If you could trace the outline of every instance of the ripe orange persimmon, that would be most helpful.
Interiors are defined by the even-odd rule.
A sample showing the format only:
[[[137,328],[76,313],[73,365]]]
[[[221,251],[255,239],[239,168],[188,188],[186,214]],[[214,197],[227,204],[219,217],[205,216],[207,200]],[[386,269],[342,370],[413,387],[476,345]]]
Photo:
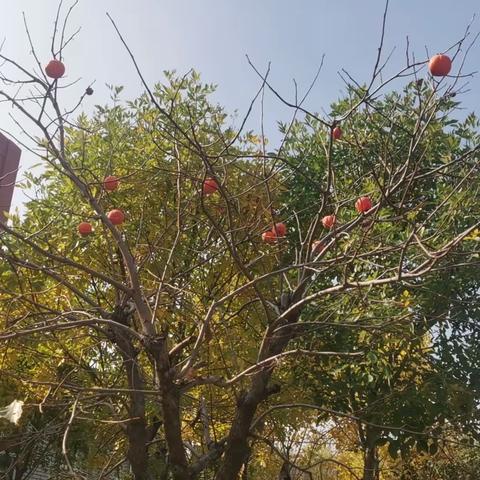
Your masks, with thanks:
[[[428,66],[430,73],[434,76],[444,76],[448,75],[451,69],[452,63],[451,59],[446,55],[441,54],[437,54],[432,57],[429,62]]]
[[[328,215],[322,218],[322,224],[325,228],[329,229],[333,227],[335,225],[336,221],[336,216],[334,215]]]
[[[107,216],[113,225],[119,225],[123,223],[125,219],[125,216],[122,210],[118,209],[115,209],[110,211],[107,215]]]
[[[78,226],[77,228],[80,235],[82,236],[86,236],[90,235],[93,231],[93,228],[91,224],[87,222],[81,222]]]
[[[272,232],[278,237],[283,237],[285,236],[287,232],[287,228],[285,224],[281,222],[277,223],[272,227]]]
[[[217,181],[213,178],[206,178],[203,184],[203,192],[205,195],[209,195],[215,193],[218,189],[218,185]]]
[[[271,230],[267,231],[262,233],[262,240],[266,243],[275,243],[277,240],[277,235]]]
[[[64,64],[60,61],[55,59],[52,59],[45,68],[45,72],[48,77],[55,79],[61,78],[64,74],[65,72],[65,68]]]
[[[369,211],[372,207],[372,203],[369,197],[365,196],[361,197],[356,201],[355,206],[356,210],[360,213],[365,213]]]
[[[116,176],[111,175],[106,177],[105,178],[103,182],[103,188],[107,191],[113,191],[117,189],[119,185],[120,181],[119,180]]]

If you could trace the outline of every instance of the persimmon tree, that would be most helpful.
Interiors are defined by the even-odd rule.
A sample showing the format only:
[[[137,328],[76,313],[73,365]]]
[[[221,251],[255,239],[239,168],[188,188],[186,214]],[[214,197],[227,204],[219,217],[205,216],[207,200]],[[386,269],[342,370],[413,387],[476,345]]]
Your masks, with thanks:
[[[478,132],[448,123],[453,96],[461,86],[462,49],[467,45],[468,33],[447,52],[455,62],[451,78],[432,78],[425,70],[428,59],[416,60],[408,51],[406,63],[391,79],[383,79],[383,22],[381,44],[370,81],[363,86],[351,82],[347,98],[324,117],[306,108],[307,96],[290,101],[281,96],[253,64],[261,82],[251,106],[270,91],[292,108],[292,121],[282,126],[283,140],[274,151],[267,151],[265,137],[245,130],[252,107],[234,128],[224,110],[208,98],[214,87],[202,84],[194,71],[180,77],[166,72],[166,81],[150,87],[119,29],[111,20],[146,91],[134,101],[123,102],[120,87],[112,87],[112,100],[88,116],[78,111],[92,87],[82,88],[77,105],[63,105],[63,88],[76,89],[67,79],[47,77],[30,35],[33,69],[2,54],[0,97],[11,106],[23,137],[15,138],[40,159],[44,168],[39,175],[27,174],[25,184],[34,191],[22,214],[1,225],[1,310],[3,330],[0,337],[5,354],[21,351],[26,366],[11,376],[18,388],[25,388],[41,410],[63,406],[59,444],[65,468],[78,479],[94,468],[105,479],[120,465],[128,463],[135,480],[159,478],[234,480],[255,464],[255,449],[266,443],[281,460],[283,475],[291,462],[274,443],[279,430],[303,421],[294,413],[303,391],[292,375],[294,365],[328,365],[327,373],[369,359],[368,342],[334,341],[345,331],[381,332],[392,327],[398,335],[419,325],[414,312],[394,303],[405,289],[420,286],[442,272],[476,266],[479,247],[469,240],[480,227],[478,204]],[[63,24],[57,15],[51,55],[68,69],[68,37],[64,32],[70,9]],[[408,92],[389,94],[387,103],[378,101],[394,81],[417,82]],[[76,438],[88,438],[88,452],[77,457]],[[113,175],[119,179],[118,189],[105,189],[104,178]],[[333,213],[338,221],[326,231],[321,219]],[[276,428],[270,428],[274,411],[292,410],[275,422]],[[78,236],[79,223],[88,222],[93,228]],[[331,338],[319,338],[317,330],[328,326]],[[111,211],[121,210],[125,221],[115,221]],[[354,208],[359,197],[369,198],[361,202],[363,209]],[[339,124],[343,135],[332,135]]]
[[[294,367],[306,388],[313,385],[314,396],[319,408],[327,408],[323,416],[328,418],[332,411],[350,415],[358,426],[359,443],[365,454],[365,476],[380,466],[374,458],[379,445],[387,444],[393,456],[400,450],[404,456],[412,446],[431,452],[437,451],[440,437],[432,434],[447,420],[456,423],[459,428],[475,421],[474,406],[478,398],[476,385],[468,379],[476,373],[478,352],[475,339],[479,331],[474,322],[478,284],[475,265],[457,269],[446,264],[425,278],[398,285],[389,285],[374,292],[351,299],[346,311],[343,297],[317,310],[312,304],[303,313],[305,328],[309,330],[307,342],[321,348],[337,349],[359,347],[368,353],[358,362],[307,362]],[[373,169],[369,159],[374,151],[382,152],[386,141],[394,148],[398,159],[408,158],[410,145],[405,134],[415,117],[417,106],[428,102],[432,94],[431,86],[418,82],[410,82],[404,90],[373,101],[368,107],[358,109],[343,126],[347,133],[336,150],[343,167],[336,174],[341,177],[336,193],[342,198],[348,196],[349,184]],[[439,178],[425,178],[416,188],[421,189],[422,205],[403,205],[393,202],[387,207],[396,222],[389,225],[379,220],[375,229],[365,234],[364,241],[375,242],[379,235],[387,235],[392,242],[405,240],[413,224],[430,217],[438,206],[438,199],[448,195],[449,199],[439,220],[442,224],[442,234],[457,227],[457,205],[461,203],[475,214],[479,188],[474,185],[466,192],[461,186],[457,193],[452,190],[455,184],[448,176]],[[323,171],[319,161],[322,157],[323,141],[315,126],[299,122],[292,129],[295,133],[287,143],[288,159],[292,172],[286,200],[301,215],[307,217]],[[417,168],[424,169],[443,155],[461,156],[478,144],[478,120],[472,113],[463,121],[456,120],[452,111],[460,105],[448,94],[437,99],[436,116],[426,124],[422,140],[422,158]],[[358,101],[361,90],[352,83],[349,87],[350,97],[333,106],[333,111],[340,115]],[[343,272],[332,268],[317,280],[328,285]],[[465,239],[463,246],[469,252],[477,239],[478,231]],[[376,273],[369,261],[355,267],[359,271]],[[310,175],[303,177],[294,174],[300,166]],[[458,369],[458,358],[463,358],[461,374],[451,374]],[[360,140],[368,137],[368,154]],[[346,236],[339,245],[358,240]],[[379,250],[377,259],[391,257]],[[472,341],[464,341],[467,330]],[[332,203],[331,211],[336,213],[336,202]],[[455,219],[455,223],[444,222],[445,218]],[[454,419],[460,413],[461,423]],[[440,354],[445,361],[437,361]],[[455,255],[464,255],[460,249]],[[468,179],[468,169],[463,173]]]

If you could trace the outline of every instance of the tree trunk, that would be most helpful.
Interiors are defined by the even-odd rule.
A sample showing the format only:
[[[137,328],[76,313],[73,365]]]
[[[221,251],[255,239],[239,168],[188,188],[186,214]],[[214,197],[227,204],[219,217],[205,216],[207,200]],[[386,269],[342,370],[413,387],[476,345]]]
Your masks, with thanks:
[[[379,430],[367,425],[365,429],[364,448],[364,465],[363,480],[375,480],[377,476],[378,469],[378,465],[377,452],[376,442],[379,437]]]
[[[228,437],[223,460],[214,480],[236,480],[243,464],[246,460],[249,453],[248,437],[253,419],[258,406],[262,402],[273,392],[267,387],[273,371],[274,363],[271,367],[266,367],[252,377],[250,389],[238,402],[237,410]],[[261,351],[258,360],[261,361],[279,354],[284,350],[293,335],[293,331],[288,328],[283,328],[281,333],[267,334]],[[298,320],[299,312],[292,312],[291,316],[285,320],[285,324],[293,324]],[[288,304],[284,304],[284,308],[288,308]]]
[[[136,351],[130,338],[125,335],[119,328],[112,338],[118,347],[123,360],[123,364],[127,377],[130,392],[129,415],[133,420],[127,423],[126,429],[126,433],[128,440],[127,458],[132,470],[134,480],[150,480],[149,471],[149,460],[147,444],[151,439],[146,423],[145,416],[145,394],[140,390],[145,390],[143,376],[136,359]]]
[[[279,473],[278,480],[292,480],[292,478],[290,474],[290,464],[286,461],[284,461],[282,465],[282,467]]]
[[[251,453],[250,451],[249,454],[246,459],[242,468],[241,480],[249,480],[249,464]]]
[[[363,480],[375,480],[375,473],[377,469],[376,448],[375,446],[371,446],[366,448],[364,452],[364,467]]]
[[[160,338],[151,341],[148,346],[148,350],[151,356],[154,360],[156,377],[160,387],[161,398],[160,399],[162,410],[166,443],[169,455],[169,464],[174,480],[190,480],[192,477],[189,470],[187,458],[183,441],[181,419],[180,394],[178,386],[174,382],[174,372],[171,366],[166,339]]]
[[[169,463],[172,468],[172,472],[174,480],[189,480],[190,476],[182,438],[180,405],[178,387],[172,384],[162,388],[162,396],[161,401],[164,420],[164,424],[165,436],[169,453]]]
[[[127,427],[128,445],[127,458],[132,470],[134,480],[150,480],[148,472],[149,468],[148,466],[149,462],[147,446],[147,435],[145,419],[130,421]]]
[[[261,383],[257,381],[248,394],[240,402],[228,436],[227,445],[224,455],[224,459],[220,468],[216,476],[216,480],[236,480],[243,464],[246,460],[249,453],[248,436],[253,418],[257,407],[261,400],[262,391],[262,387]]]

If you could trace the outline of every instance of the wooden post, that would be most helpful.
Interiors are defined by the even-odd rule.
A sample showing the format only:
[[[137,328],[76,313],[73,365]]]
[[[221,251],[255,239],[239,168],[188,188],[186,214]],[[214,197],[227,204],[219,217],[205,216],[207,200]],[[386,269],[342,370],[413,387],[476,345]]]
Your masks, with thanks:
[[[13,195],[21,153],[20,148],[14,143],[2,134],[0,132],[0,221],[3,222],[7,221],[5,214],[9,212]]]

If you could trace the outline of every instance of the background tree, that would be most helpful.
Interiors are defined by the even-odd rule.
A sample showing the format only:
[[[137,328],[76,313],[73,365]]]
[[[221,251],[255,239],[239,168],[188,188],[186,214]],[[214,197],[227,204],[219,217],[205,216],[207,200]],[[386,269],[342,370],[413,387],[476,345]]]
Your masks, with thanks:
[[[299,377],[314,385],[314,396],[319,405],[360,419],[358,426],[359,441],[365,453],[365,469],[373,475],[379,466],[375,458],[377,445],[388,444],[392,456],[400,450],[405,453],[414,445],[422,449],[436,451],[437,440],[424,434],[430,429],[461,414],[463,424],[473,421],[476,387],[469,379],[477,369],[475,336],[477,328],[470,322],[475,316],[475,301],[468,292],[478,291],[478,275],[466,268],[460,276],[452,279],[452,269],[447,265],[420,282],[410,282],[404,286],[386,287],[376,295],[372,293],[340,298],[316,309],[308,307],[307,343],[311,348],[313,335],[315,348],[342,349],[362,348],[368,352],[362,360],[353,364],[347,360],[343,366],[327,361],[320,363],[314,362],[298,366]],[[341,166],[336,174],[339,186],[334,192],[341,198],[345,197],[354,179],[360,182],[373,172],[375,183],[382,177],[370,160],[374,152],[384,152],[394,148],[396,158],[405,159],[411,155],[411,137],[405,134],[415,124],[417,115],[427,118],[426,113],[435,104],[435,112],[424,126],[419,148],[417,169],[424,172],[438,164],[438,159],[445,155],[461,157],[478,146],[478,121],[472,113],[463,121],[455,120],[451,113],[458,105],[448,92],[440,96],[422,82],[413,82],[406,86],[402,94],[395,93],[371,102],[351,115],[335,159]],[[427,178],[416,187],[423,200],[412,211],[404,199],[389,205],[390,215],[397,220],[389,225],[381,217],[375,229],[366,224],[364,241],[376,242],[380,235],[386,235],[392,243],[417,239],[417,231],[424,231],[427,218],[430,229],[438,207],[437,200],[447,194],[449,199],[439,219],[443,232],[450,227],[445,218],[456,218],[459,203],[469,206],[473,219],[477,214],[478,186],[472,185],[467,194],[461,186],[456,193],[451,177],[452,173],[434,181]],[[293,203],[300,218],[309,216],[326,163],[325,140],[321,125],[298,122],[287,145],[290,174],[286,201],[290,209]],[[363,90],[349,85],[350,97],[332,106],[333,115],[342,115],[360,100]],[[331,269],[318,280],[326,286],[343,273],[339,270]],[[469,255],[476,234],[472,235],[457,256]],[[477,168],[474,163],[460,167],[465,179]],[[375,265],[367,261],[357,268],[366,273],[375,272]],[[462,358],[462,373],[453,374],[459,364],[454,358]],[[391,258],[390,251],[385,256],[380,249],[376,258]],[[465,342],[465,332],[470,331],[473,342]],[[350,236],[342,240],[347,245],[356,241]],[[441,350],[446,361],[441,363],[437,360]],[[336,202],[332,202],[331,213],[336,213]],[[300,169],[309,175],[296,175]],[[453,320],[460,327],[452,329]]]

